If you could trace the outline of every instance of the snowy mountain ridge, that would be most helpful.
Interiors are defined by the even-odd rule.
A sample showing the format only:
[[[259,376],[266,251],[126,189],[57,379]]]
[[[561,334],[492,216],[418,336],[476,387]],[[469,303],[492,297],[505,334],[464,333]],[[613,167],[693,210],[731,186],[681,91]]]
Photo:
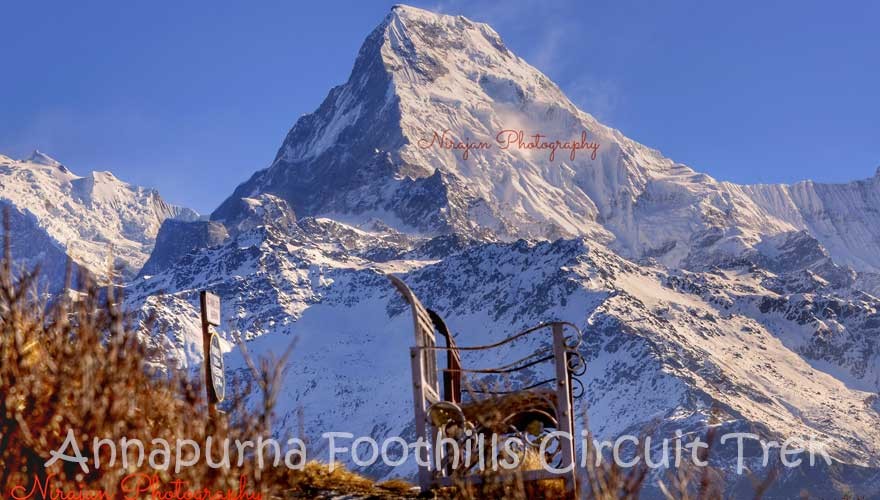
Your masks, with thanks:
[[[127,305],[155,321],[143,339],[166,352],[159,364],[192,371],[202,361],[197,292],[208,288],[221,296],[229,376],[247,373],[233,340],[240,334],[253,354],[271,356],[298,338],[279,399],[279,432],[293,431],[299,409],[313,432],[346,431],[378,438],[413,435],[408,348],[413,342],[409,313],[383,274],[396,273],[411,285],[425,304],[443,315],[461,345],[490,343],[524,327],[552,319],[570,321],[584,330],[587,372],[579,379],[586,391],[576,404],[597,437],[613,439],[624,433],[638,434],[660,421],[656,433],[703,432],[716,410],[725,429],[755,432],[770,438],[819,436],[837,462],[830,470],[784,470],[771,498],[793,498],[805,487],[818,496],[839,496],[847,483],[866,497],[880,496],[880,433],[880,176],[845,184],[741,185],[715,180],[630,139],[577,108],[552,81],[510,51],[487,24],[398,5],[365,40],[348,81],[332,89],[318,109],[296,121],[269,167],[253,174],[205,221],[163,207],[147,193],[101,173],[80,179],[43,154],[19,163],[0,156],[1,198],[28,209],[25,227],[54,244],[38,247],[105,249],[107,240],[128,245],[132,270],[147,262],[127,286]],[[599,144],[595,160],[588,154],[547,156],[546,151],[496,147],[473,151],[467,160],[459,151],[422,145],[444,130],[460,140],[488,140],[507,128],[565,141],[586,135]],[[413,463],[399,470],[377,467],[365,471],[378,478],[411,474]],[[749,478],[730,476],[731,492],[748,492]],[[539,339],[512,346],[511,357],[542,345]],[[733,456],[723,451],[717,457],[723,470],[730,473]],[[748,456],[750,468],[763,473],[758,454]],[[479,355],[465,362],[498,364]],[[100,268],[100,253],[85,263]]]
[[[699,267],[754,251],[764,237],[807,229],[839,262],[863,271],[877,272],[880,257],[868,250],[878,242],[877,178],[838,186],[806,182],[791,186],[773,185],[742,186],[716,180],[673,161],[603,125],[577,107],[544,75],[511,52],[489,26],[457,16],[440,15],[399,5],[364,42],[348,82],[333,89],[317,111],[300,119],[289,133],[272,165],[247,181],[212,215],[217,221],[233,215],[236,199],[268,191],[287,200],[298,214],[337,217],[353,222],[378,218],[404,232],[459,233],[487,240],[512,240],[522,237],[554,238],[585,235],[603,242],[628,258],[653,258],[670,267]],[[546,152],[495,148],[473,152],[466,161],[457,150],[421,147],[435,135],[446,132],[460,140],[493,140],[500,131],[509,129],[542,134],[550,140],[573,140],[586,131],[589,140],[600,143],[596,161],[585,153],[571,161],[564,155],[549,163]]]
[[[258,217],[222,244],[188,254],[171,268],[130,285],[128,301],[156,320],[150,340],[163,343],[171,358],[187,367],[199,362],[198,290],[211,289],[223,297],[224,329],[230,341],[236,332],[249,340],[251,354],[271,357],[297,338],[295,353],[287,365],[277,413],[279,432],[295,433],[301,410],[311,443],[321,443],[320,432],[341,431],[382,439],[392,436],[413,437],[407,347],[413,343],[410,313],[382,274],[394,271],[415,289],[420,298],[444,317],[461,345],[485,344],[551,318],[575,322],[586,334],[583,350],[589,369],[580,379],[586,394],[577,401],[578,415],[588,415],[591,429],[601,440],[636,434],[659,421],[658,435],[669,437],[676,429],[701,433],[714,410],[728,431],[753,432],[775,439],[816,436],[838,462],[833,473],[875,491],[880,485],[867,479],[877,470],[876,451],[880,445],[880,413],[876,409],[880,377],[877,341],[880,336],[880,301],[870,295],[841,291],[804,269],[775,273],[751,264],[699,273],[636,264],[585,238],[549,242],[477,243],[447,253],[442,259],[411,258],[444,236],[418,241],[352,228],[335,221],[301,218],[293,226]],[[788,498],[806,484],[818,494],[837,491],[820,480],[805,484],[795,469],[784,473],[777,487],[778,498]],[[537,338],[512,346],[503,359],[518,359],[546,341]],[[397,469],[377,467],[364,471],[379,478],[412,474],[413,463]],[[462,354],[469,367],[499,364],[492,355]],[[230,376],[247,373],[243,361],[234,350],[227,355]],[[729,448],[716,453],[723,469],[729,471],[734,456]],[[749,488],[747,477],[732,475],[731,487]],[[284,204],[269,194],[248,204]],[[746,457],[753,470],[762,471],[759,454]],[[155,334],[161,331],[175,332],[176,338]],[[311,452],[322,457],[318,444]]]
[[[35,151],[29,158],[17,161],[0,155],[0,204],[9,208],[15,234],[28,234],[31,238],[14,238],[14,256],[32,264],[39,262],[54,267],[50,272],[54,281],[59,281],[58,268],[63,269],[68,255],[77,266],[87,270],[95,277],[106,279],[111,269],[118,269],[124,278],[131,278],[143,265],[152,250],[154,239],[162,222],[168,219],[192,220],[199,216],[195,212],[166,203],[155,190],[130,185],[118,179],[111,172],[93,172],[83,177],[76,175],[58,161],[39,151]]]

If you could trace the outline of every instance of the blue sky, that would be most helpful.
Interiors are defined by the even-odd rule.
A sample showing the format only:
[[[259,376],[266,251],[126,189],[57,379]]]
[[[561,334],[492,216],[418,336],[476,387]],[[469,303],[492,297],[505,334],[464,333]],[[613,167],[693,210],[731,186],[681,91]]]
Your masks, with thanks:
[[[388,12],[393,2],[264,2],[6,2],[0,9],[4,23],[0,53],[0,152],[18,158],[38,147],[79,172],[110,170],[128,182],[157,187],[166,199],[207,213],[254,171],[267,166],[296,118],[317,108],[331,87],[346,80],[361,42]],[[491,23],[509,47],[555,80],[579,106],[631,137],[716,178],[741,182],[791,182],[806,178],[834,182],[870,177],[880,162],[880,2],[707,2],[703,1],[639,2],[630,1],[498,2],[436,1],[412,4]]]

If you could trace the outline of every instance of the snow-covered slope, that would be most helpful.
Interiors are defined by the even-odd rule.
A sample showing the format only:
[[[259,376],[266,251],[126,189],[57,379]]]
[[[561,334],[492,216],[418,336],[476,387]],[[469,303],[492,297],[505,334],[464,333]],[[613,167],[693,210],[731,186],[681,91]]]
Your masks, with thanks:
[[[167,271],[131,284],[128,300],[155,318],[153,339],[164,339],[171,359],[189,366],[199,360],[198,289],[212,289],[223,297],[225,330],[247,336],[252,355],[272,357],[297,338],[296,351],[287,366],[278,410],[279,432],[296,433],[300,411],[316,456],[323,457],[321,432],[342,431],[382,439],[394,435],[413,437],[408,347],[413,342],[409,312],[382,273],[394,271],[410,283],[425,303],[445,317],[460,345],[489,343],[528,326],[551,319],[569,320],[583,328],[588,369],[581,379],[586,390],[577,405],[598,437],[611,440],[622,434],[641,434],[647,426],[662,422],[656,432],[670,438],[676,429],[700,432],[714,407],[728,430],[751,431],[772,439],[817,436],[836,460],[835,473],[842,477],[878,469],[880,415],[876,406],[880,300],[866,294],[844,294],[805,269],[777,273],[749,264],[703,274],[635,264],[584,238],[546,242],[482,243],[448,253],[442,260],[415,258],[411,239],[390,246],[388,237],[334,223],[335,231],[311,231],[316,221],[307,217],[292,225],[289,217],[268,217],[258,208],[246,225],[222,244],[191,253]],[[534,337],[504,352],[478,357],[464,353],[469,366],[498,365],[497,356],[516,360],[548,340]],[[786,471],[774,489],[783,498],[805,486],[796,471]],[[366,471],[376,477],[411,474],[414,464],[393,470],[377,466]],[[716,450],[716,458],[729,472],[736,451],[728,446]],[[283,207],[281,200],[267,195],[247,201],[250,207]],[[230,372],[244,373],[244,364],[235,350],[226,357]],[[807,485],[814,494],[832,494],[833,486],[818,480]],[[384,248],[382,262],[365,258],[371,248]],[[805,273],[817,277],[808,293],[800,276]],[[748,454],[749,465],[761,472],[760,456]],[[864,483],[862,491],[877,491],[877,483]],[[745,477],[731,476],[731,484],[748,483]],[[802,293],[787,293],[785,287],[801,286]],[[173,338],[155,334],[162,331],[174,332]]]
[[[190,370],[202,361],[197,291],[210,288],[221,296],[230,371],[245,373],[241,357],[230,341],[239,332],[256,355],[275,355],[296,338],[300,341],[287,367],[279,411],[280,429],[292,430],[300,408],[314,444],[321,432],[413,436],[408,349],[413,339],[407,310],[382,274],[394,271],[410,284],[427,305],[444,315],[461,344],[483,344],[538,322],[559,318],[579,325],[587,336],[582,352],[589,362],[579,407],[600,439],[642,433],[649,426],[667,437],[674,429],[702,432],[715,408],[727,430],[751,430],[767,437],[818,436],[838,462],[833,469],[786,471],[774,487],[777,498],[795,497],[803,486],[818,496],[839,496],[840,485],[824,480],[828,473],[866,495],[879,495],[880,424],[880,177],[841,185],[743,186],[714,180],[622,135],[575,107],[552,81],[510,51],[488,25],[398,5],[365,40],[348,81],[334,89],[315,112],[301,118],[291,129],[272,164],[246,181],[206,221],[162,202],[155,192],[127,185],[104,172],[81,178],[41,153],[19,162],[0,156],[0,201],[13,207],[13,231],[26,235],[16,253],[34,261],[60,262],[65,255],[101,276],[111,253],[130,276],[147,263],[127,287],[128,305],[152,320],[144,338],[166,354],[156,362]],[[495,138],[503,129],[543,135],[548,141],[587,139],[597,150],[556,151],[500,147]],[[490,147],[468,152],[438,147],[434,133],[459,140],[487,142]],[[413,470],[409,469],[369,469],[374,476],[405,475]],[[733,465],[730,450],[720,450],[717,459],[726,471]],[[537,338],[512,349],[526,352],[544,342]],[[476,357],[465,362],[495,364],[499,360]],[[748,465],[762,469],[752,454]]]
[[[0,204],[9,208],[15,222],[13,234],[14,255],[31,265],[39,263],[56,282],[59,268],[63,271],[67,254],[74,263],[100,278],[106,278],[111,268],[120,271],[123,278],[133,277],[149,257],[158,230],[163,221],[170,218],[192,220],[198,217],[195,212],[167,204],[155,190],[130,185],[116,178],[109,172],[93,172],[84,178],[75,174],[62,164],[36,150],[29,158],[19,161],[0,155]]]
[[[880,245],[880,167],[873,178],[844,184],[824,184],[806,181],[791,185],[757,185],[739,187],[762,209],[798,229],[806,230],[823,244],[838,263],[851,266],[860,271],[877,271],[880,267],[880,254],[877,250]],[[735,185],[726,184],[732,191],[737,189]]]
[[[301,215],[328,216],[355,222],[377,218],[403,231],[432,233],[455,232],[485,239],[531,237],[589,236],[632,258],[652,257],[669,266],[700,267],[751,252],[764,236],[806,229],[840,261],[870,272],[878,270],[876,228],[880,226],[878,184],[873,180],[838,186],[807,183],[790,186],[741,186],[716,181],[629,139],[575,107],[552,81],[510,51],[489,26],[460,17],[440,15],[399,5],[364,42],[347,83],[334,88],[316,111],[300,119],[289,133],[271,166],[248,179],[213,215],[213,219],[233,218],[239,198],[266,192],[282,196]],[[551,162],[549,151],[501,147],[495,137],[504,130],[522,130],[526,137],[541,133],[545,140],[575,141],[585,132],[588,142],[599,144],[594,159],[589,150],[579,150],[572,160],[569,150],[559,150]],[[434,138],[445,133],[458,141],[490,143],[490,148],[468,152],[440,148]]]

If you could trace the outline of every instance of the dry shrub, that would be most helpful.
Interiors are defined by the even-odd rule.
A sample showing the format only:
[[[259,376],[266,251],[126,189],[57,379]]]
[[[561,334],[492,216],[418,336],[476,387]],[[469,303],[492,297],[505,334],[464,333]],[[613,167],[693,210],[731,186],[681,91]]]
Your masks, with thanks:
[[[665,480],[660,480],[659,485],[661,491],[667,499],[685,500],[698,499],[722,499],[724,486],[722,474],[716,469],[710,466],[699,467],[689,460],[685,460],[678,469],[669,471],[668,476]],[[697,458],[702,462],[708,462],[711,450],[717,437],[718,427],[710,426],[707,432],[705,441],[709,447],[699,449]],[[717,409],[713,409],[711,414],[709,424],[718,424]]]
[[[586,468],[582,472],[582,497],[594,500],[634,500],[638,498],[644,486],[648,471],[643,460],[639,460],[639,465],[626,469],[613,460],[599,460],[598,453],[593,444],[593,436],[589,434],[587,440],[587,449],[582,452],[586,455]]]
[[[336,492],[344,492],[348,494],[367,495],[373,491],[373,482],[358,475],[350,472],[337,464],[332,470],[325,465],[315,462],[309,462],[304,469],[302,474],[297,476],[295,484],[298,490],[304,494],[315,497]]]
[[[373,488],[373,482],[339,468],[330,474],[326,466],[311,462],[301,471],[292,471],[283,465],[258,470],[251,455],[238,467],[235,440],[255,442],[260,435],[269,439],[271,418],[283,361],[250,363],[254,382],[262,393],[264,403],[256,412],[244,407],[243,396],[252,386],[233,396],[225,412],[209,418],[202,387],[174,369],[169,375],[151,372],[147,367],[156,354],[139,341],[133,322],[122,310],[119,289],[111,285],[103,290],[84,282],[78,292],[59,297],[49,305],[37,295],[37,270],[27,272],[13,268],[8,229],[4,233],[4,251],[0,267],[0,483],[3,498],[23,497],[38,483],[50,485],[51,492],[104,492],[102,498],[134,497],[124,492],[120,482],[133,473],[153,475],[163,492],[173,488],[167,482],[180,480],[184,490],[237,491],[241,481],[245,481],[244,492],[260,494],[263,498],[316,496],[319,490],[353,491],[378,496],[395,496],[403,487],[392,483],[388,489]],[[88,473],[77,464],[60,460],[46,468],[52,450],[61,450],[69,430],[74,434],[82,456],[87,457]],[[178,439],[191,439],[202,448],[199,462],[175,472],[174,447]],[[172,445],[172,458],[169,471],[156,471],[148,465],[153,439],[163,439]],[[142,441],[146,455],[142,467],[135,469],[137,458],[132,452],[128,470],[121,467],[121,439]],[[231,468],[210,468],[205,461],[207,437],[211,437],[214,461],[221,457],[221,443],[229,438]],[[92,441],[95,437],[112,441],[117,449],[116,464],[109,467],[110,446],[99,447],[100,470],[95,468]],[[149,490],[138,496],[149,498]]]

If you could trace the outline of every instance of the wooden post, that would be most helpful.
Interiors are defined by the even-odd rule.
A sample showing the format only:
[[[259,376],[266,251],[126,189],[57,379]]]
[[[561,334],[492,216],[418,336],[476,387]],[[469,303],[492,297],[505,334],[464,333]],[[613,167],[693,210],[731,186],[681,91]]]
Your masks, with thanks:
[[[436,343],[433,323],[428,312],[405,283],[393,275],[386,275],[411,307],[416,345],[410,349],[415,424],[417,437],[425,440],[429,447],[426,466],[418,465],[418,479],[422,494],[427,494],[434,485],[434,470],[440,470],[439,465],[432,460],[439,454],[434,452],[435,441],[427,422],[428,417],[427,412],[429,406],[439,401],[439,390],[437,357],[435,349]]]
[[[565,475],[566,489],[576,490],[575,471],[573,409],[572,397],[564,333],[564,324],[554,322],[552,327],[557,386],[557,408],[558,430],[564,433],[569,437],[568,442],[560,441],[561,451],[561,458],[560,469],[571,467],[571,471]],[[575,499],[578,491],[573,491]]]
[[[433,447],[434,443],[427,426],[427,418],[426,409],[428,402],[425,396],[425,387],[426,381],[423,373],[422,350],[418,347],[412,347],[410,350],[413,379],[413,394],[415,423],[417,439],[424,439],[431,447],[427,452],[426,462],[433,463]],[[431,466],[418,465],[418,479],[422,494],[430,491],[433,485],[433,477]],[[417,447],[416,453],[420,452]]]
[[[217,412],[217,405],[222,399],[222,395],[218,395],[216,390],[212,368],[212,348],[211,346],[214,335],[212,326],[220,326],[220,302],[218,296],[208,291],[200,291],[200,298],[201,318],[203,342],[203,360],[205,383],[209,415],[213,419]]]

